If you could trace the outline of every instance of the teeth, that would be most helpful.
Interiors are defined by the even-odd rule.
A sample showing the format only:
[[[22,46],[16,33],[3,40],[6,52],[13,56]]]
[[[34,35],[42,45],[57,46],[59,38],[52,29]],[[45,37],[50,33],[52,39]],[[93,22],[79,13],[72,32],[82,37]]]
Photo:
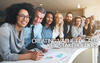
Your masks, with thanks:
[[[23,22],[21,23],[25,25],[26,23],[27,22]]]

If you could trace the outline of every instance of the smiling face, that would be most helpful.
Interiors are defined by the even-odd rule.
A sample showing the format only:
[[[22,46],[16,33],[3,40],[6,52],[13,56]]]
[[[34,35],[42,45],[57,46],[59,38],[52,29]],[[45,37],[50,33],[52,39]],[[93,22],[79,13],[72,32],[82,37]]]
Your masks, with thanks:
[[[70,14],[67,14],[65,19],[69,22],[72,21],[73,16],[71,15],[73,14],[68,13]]]
[[[26,26],[28,24],[29,20],[29,14],[27,10],[23,9],[22,9],[18,12],[17,19],[17,23],[15,25],[22,28]]]
[[[61,24],[63,22],[63,18],[62,14],[58,13],[55,15],[56,19],[56,24]]]
[[[76,24],[76,26],[80,26],[81,24],[81,19],[79,18],[77,18],[75,22]]]
[[[49,13],[48,12],[46,19],[46,24],[50,25],[52,23],[53,19],[53,15]]]
[[[45,15],[46,14],[44,14],[37,10],[35,13],[35,17],[33,21],[33,25],[37,25],[37,24],[41,23]]]
[[[88,17],[85,21],[85,24],[89,24],[90,23],[90,19]]]

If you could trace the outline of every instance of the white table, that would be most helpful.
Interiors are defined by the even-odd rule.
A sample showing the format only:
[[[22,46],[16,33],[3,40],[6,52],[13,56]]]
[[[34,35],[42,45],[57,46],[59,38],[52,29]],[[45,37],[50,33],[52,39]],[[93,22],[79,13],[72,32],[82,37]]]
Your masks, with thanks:
[[[88,49],[89,48],[62,48],[60,49],[55,49],[51,51],[53,52],[57,52],[55,51],[62,52],[66,53],[66,57],[62,58],[64,59],[56,60],[47,60],[43,59],[36,61],[32,60],[28,60],[14,61],[4,61],[0,63],[72,63],[75,58],[82,52]],[[97,63],[98,52],[98,48],[92,48],[92,63]],[[97,43],[100,45],[100,42]]]
[[[60,49],[55,49],[51,51],[53,52],[57,51],[55,52],[61,52],[61,51],[65,53],[66,53],[67,56],[65,58],[58,60],[54,60],[50,61],[52,60],[47,60],[43,59],[36,61],[32,60],[28,60],[14,61],[4,61],[0,63],[72,63],[75,58],[82,52],[88,49],[89,48],[62,48]]]

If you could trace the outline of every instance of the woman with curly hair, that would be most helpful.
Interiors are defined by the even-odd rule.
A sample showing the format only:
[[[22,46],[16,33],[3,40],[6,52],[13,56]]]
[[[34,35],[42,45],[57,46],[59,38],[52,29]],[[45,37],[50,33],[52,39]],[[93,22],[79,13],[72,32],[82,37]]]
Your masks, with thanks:
[[[42,53],[40,52],[34,52],[26,50],[24,44],[24,35],[23,35],[24,33],[23,28],[28,24],[30,20],[31,12],[33,12],[33,6],[31,4],[27,3],[22,3],[18,4],[14,4],[7,8],[6,13],[5,23],[1,25],[0,30],[1,34],[0,32],[0,54],[3,59],[4,60],[9,61],[24,60],[28,59],[39,60],[42,56],[41,57]]]

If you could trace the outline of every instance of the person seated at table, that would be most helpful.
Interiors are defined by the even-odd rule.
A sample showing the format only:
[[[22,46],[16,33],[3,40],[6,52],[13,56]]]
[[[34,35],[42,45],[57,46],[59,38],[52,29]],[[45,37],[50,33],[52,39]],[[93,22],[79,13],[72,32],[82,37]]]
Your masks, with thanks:
[[[64,39],[71,39],[72,37],[71,30],[73,22],[72,19],[73,19],[73,15],[72,12],[68,12],[67,14],[66,12],[66,15],[64,19],[64,23],[63,27],[64,31],[63,30],[64,35]]]
[[[56,12],[55,17],[56,24],[53,30],[53,37],[51,38],[56,39],[63,39],[64,38],[63,29],[63,15],[61,13],[57,13]]]
[[[82,21],[81,17],[75,17],[75,23],[72,27],[71,33],[72,31],[72,37],[76,40],[81,39],[81,37],[83,34],[83,29],[81,25]]]
[[[41,51],[36,52],[28,51],[29,50],[25,49],[24,42],[24,32],[23,28],[29,23],[31,14],[33,7],[31,4],[27,3],[21,3],[19,4],[14,4],[7,8],[6,11],[5,23],[1,25],[0,30],[1,34],[0,32],[0,55],[3,59],[5,61],[10,61],[25,60],[31,59],[34,60],[39,60],[42,56],[41,57],[42,53]]]
[[[24,28],[25,34],[24,33],[25,46],[28,50],[32,49],[37,48],[43,52],[47,52],[47,49],[46,49],[42,47],[41,46],[42,42],[33,42],[32,39],[40,39],[41,41],[42,37],[41,35],[42,31],[42,24],[41,23],[46,13],[45,9],[41,7],[37,7],[37,9],[36,7],[34,12],[32,12],[31,22],[29,22],[29,24]]]
[[[42,22],[43,27],[42,30],[42,39],[52,39],[52,35],[55,24],[54,15],[52,12],[47,12]]]
[[[90,18],[86,18],[84,27],[83,28],[83,35],[89,36],[89,28]]]
[[[88,30],[89,34],[90,38],[91,37],[98,34],[98,33],[99,32],[95,33],[96,29],[96,25],[95,25],[93,20],[91,19],[90,18],[89,28],[89,32]]]

